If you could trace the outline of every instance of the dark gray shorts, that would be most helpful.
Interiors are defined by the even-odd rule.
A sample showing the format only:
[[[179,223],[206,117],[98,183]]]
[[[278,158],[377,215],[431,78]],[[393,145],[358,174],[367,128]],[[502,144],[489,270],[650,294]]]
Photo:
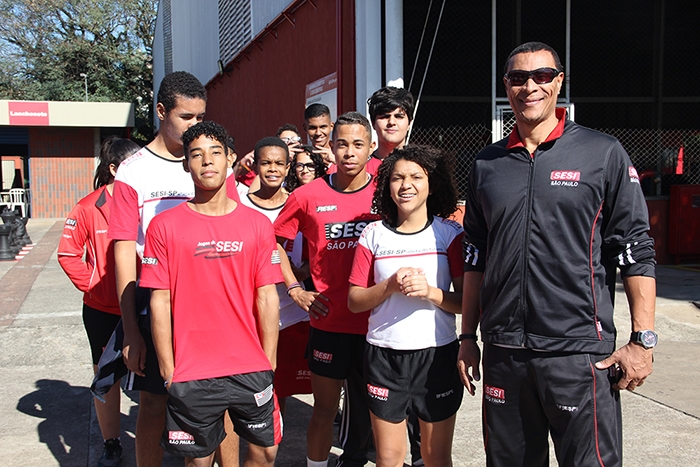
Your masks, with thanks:
[[[272,386],[274,374],[271,370],[217,378],[173,383],[168,392],[166,425],[160,445],[167,451],[176,455],[199,458],[208,456],[216,449],[226,436],[224,428],[224,413],[228,411],[233,422],[235,432],[250,443],[265,447],[278,445],[282,438],[282,422],[278,404]]]
[[[429,422],[437,422],[448,419],[458,411],[463,397],[463,387],[456,366],[459,344],[456,340],[444,346],[415,350],[396,350],[368,344],[365,353],[364,371],[369,409],[376,417],[392,422],[404,421],[410,413],[414,413],[422,420]]]

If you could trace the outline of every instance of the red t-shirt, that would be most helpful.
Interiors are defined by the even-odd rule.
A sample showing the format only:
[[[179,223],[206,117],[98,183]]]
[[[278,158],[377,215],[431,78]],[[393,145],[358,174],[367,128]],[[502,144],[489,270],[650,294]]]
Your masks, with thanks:
[[[193,211],[186,202],[154,217],[148,229],[142,271],[141,285],[149,288],[170,290],[173,327],[173,342],[175,362],[173,381],[180,382],[269,370],[271,366],[264,352],[259,338],[255,308],[256,288],[282,282],[279,256],[271,224],[265,216],[240,204],[232,213],[222,216],[207,216]]]
[[[354,192],[341,192],[334,189],[329,183],[329,174],[293,191],[274,224],[275,235],[292,240],[300,231],[308,242],[311,276],[317,291],[329,299],[329,313],[325,318],[311,320],[311,326],[324,331],[364,335],[367,331],[368,312],[355,314],[350,311],[347,306],[349,285],[348,280],[358,239],[363,229],[369,223],[379,218],[370,212],[375,185],[371,180],[362,188]]]

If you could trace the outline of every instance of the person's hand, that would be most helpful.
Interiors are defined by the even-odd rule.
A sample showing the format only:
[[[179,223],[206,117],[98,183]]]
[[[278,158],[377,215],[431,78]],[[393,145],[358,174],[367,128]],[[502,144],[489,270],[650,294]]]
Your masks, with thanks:
[[[243,173],[251,171],[254,164],[254,151],[251,151],[237,161],[234,170],[236,176],[240,176]]]
[[[403,294],[409,297],[414,297],[424,299],[428,298],[430,287],[422,269],[410,268],[412,270],[403,276],[400,289]]]
[[[472,381],[480,381],[480,372],[479,368],[480,360],[480,349],[475,339],[465,339],[461,341],[458,357],[457,366],[461,381],[469,393],[473,396],[475,395],[476,388]],[[471,375],[468,373],[471,368]]]
[[[613,389],[620,390],[626,389],[632,391],[643,384],[646,378],[652,373],[653,349],[646,349],[642,346],[630,342],[617,350],[607,358],[595,364],[596,368],[600,370],[606,369],[615,365],[619,366],[618,371],[621,371],[621,376],[618,382],[613,385]]]
[[[172,379],[174,375],[174,369],[170,368],[171,369],[165,369],[161,368],[161,378],[163,379],[166,390],[169,391],[170,388],[172,384]]]
[[[123,358],[128,370],[140,376],[145,377],[144,373],[146,357],[146,347],[145,342],[140,332],[128,333],[125,330],[122,352]]]
[[[327,316],[328,312],[328,308],[327,305],[329,302],[328,298],[318,292],[306,291],[300,287],[296,287],[290,290],[290,296],[299,307],[303,309],[314,319],[319,319]]]
[[[297,154],[305,151],[303,149],[301,146],[301,142],[296,141],[292,144],[289,144],[288,147],[289,152],[290,160]]]
[[[314,147],[314,153],[319,154],[323,158],[324,162],[327,166],[335,162],[335,156],[329,147]]]

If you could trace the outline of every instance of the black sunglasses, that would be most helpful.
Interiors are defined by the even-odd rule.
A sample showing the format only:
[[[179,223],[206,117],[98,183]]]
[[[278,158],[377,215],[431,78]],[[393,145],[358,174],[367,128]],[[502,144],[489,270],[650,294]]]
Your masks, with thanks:
[[[514,70],[509,72],[504,75],[505,79],[513,86],[523,86],[531,77],[536,84],[544,84],[551,83],[562,71],[553,68],[545,67],[530,71]]]
[[[303,171],[304,169],[305,168],[312,172],[315,172],[315,165],[312,161],[308,163],[296,163],[295,166],[295,170],[299,171]]]

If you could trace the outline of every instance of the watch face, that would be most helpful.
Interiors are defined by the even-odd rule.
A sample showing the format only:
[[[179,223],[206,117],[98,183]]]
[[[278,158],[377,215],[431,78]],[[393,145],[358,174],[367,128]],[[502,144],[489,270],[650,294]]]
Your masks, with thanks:
[[[654,347],[657,343],[657,335],[652,331],[645,331],[641,333],[640,338],[641,342],[644,347],[649,348]]]

